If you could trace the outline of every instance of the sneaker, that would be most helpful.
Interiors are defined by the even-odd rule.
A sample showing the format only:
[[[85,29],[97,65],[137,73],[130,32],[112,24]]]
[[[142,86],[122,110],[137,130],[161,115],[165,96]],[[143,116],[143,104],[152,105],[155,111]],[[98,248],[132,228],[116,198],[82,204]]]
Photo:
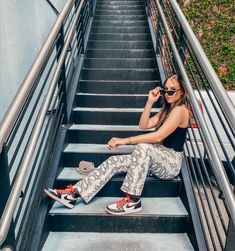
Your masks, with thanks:
[[[120,200],[115,203],[108,206],[107,205],[106,212],[113,215],[123,215],[131,213],[135,213],[140,211],[142,210],[141,201],[140,199],[136,200],[137,201],[132,200],[130,195],[128,193],[124,198]]]
[[[51,188],[44,189],[45,194],[49,197],[57,201],[67,207],[71,209],[73,208],[79,196],[79,195],[76,189],[71,185],[70,185],[65,188],[67,189],[49,189]]]

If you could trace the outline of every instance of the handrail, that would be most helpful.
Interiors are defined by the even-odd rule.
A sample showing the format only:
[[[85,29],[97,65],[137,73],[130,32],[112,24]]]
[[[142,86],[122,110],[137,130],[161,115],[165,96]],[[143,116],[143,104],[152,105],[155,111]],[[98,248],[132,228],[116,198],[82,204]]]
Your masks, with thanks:
[[[85,0],[81,0],[70,30],[68,36],[58,60],[58,63],[50,86],[44,102],[37,118],[36,124],[30,137],[28,146],[27,147],[16,178],[11,190],[10,194],[0,221],[0,245],[3,243],[7,236],[9,229],[15,210],[17,206],[18,199],[22,189],[24,183],[24,179],[26,175],[33,155],[38,141],[49,106],[60,75],[62,66],[66,56],[70,43],[76,30],[76,25],[80,15],[81,10],[83,6]],[[59,16],[53,28],[51,33],[45,43],[39,55],[39,59],[36,59],[34,64],[32,68],[27,76],[21,89],[11,107],[8,112],[18,111],[19,113],[20,109],[17,109],[16,104],[23,106],[26,96],[29,92],[30,87],[32,88],[33,83],[40,71],[42,67],[43,63],[43,59],[46,59],[47,54],[51,47],[53,43],[53,39],[55,39],[58,34],[60,26],[63,22],[63,18],[65,18],[72,5],[73,1],[72,0],[68,0],[63,10]],[[10,115],[6,115],[3,125],[0,131],[9,134],[12,129],[14,122],[17,118],[12,119]],[[4,144],[4,139],[8,138],[2,135],[1,144]],[[11,129],[7,130],[6,125],[11,126]]]
[[[59,32],[65,18],[71,9],[73,5],[73,0],[67,0],[67,1],[62,11],[59,15],[55,23],[44,44],[34,62],[31,68],[23,81],[10,106],[4,116],[0,125],[0,154],[4,144],[8,138],[14,126],[20,112],[25,103],[27,98],[33,87],[35,81],[43,68],[44,63],[50,52],[52,46]]]
[[[234,196],[229,184],[229,182],[218,153],[213,141],[211,134],[205,122],[199,106],[189,79],[178,51],[176,46],[174,40],[167,23],[165,15],[160,4],[158,0],[155,0],[158,10],[159,14],[161,18],[168,38],[175,58],[179,68],[181,72],[182,77],[184,81],[192,103],[192,107],[195,114],[200,124],[201,129],[205,137],[205,141],[206,145],[205,146],[210,154],[210,158],[211,158],[215,167],[215,174],[218,181],[220,185],[223,189],[223,192],[225,197],[225,201],[227,205],[230,217],[235,223],[235,205]]]
[[[190,42],[192,48],[197,57],[198,60],[209,82],[219,101],[225,115],[233,131],[235,131],[235,109],[233,104],[231,100],[225,90],[222,84],[212,66],[200,44],[197,38],[189,24],[183,13],[176,0],[169,0],[172,6],[180,24],[187,38]]]

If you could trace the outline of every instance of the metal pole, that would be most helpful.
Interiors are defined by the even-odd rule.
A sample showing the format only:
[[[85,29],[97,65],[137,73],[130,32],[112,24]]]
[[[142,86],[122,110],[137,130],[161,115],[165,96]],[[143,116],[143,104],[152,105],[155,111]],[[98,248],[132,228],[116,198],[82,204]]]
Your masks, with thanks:
[[[62,83],[59,92],[62,97],[60,107],[63,103],[63,113],[64,115],[63,120],[63,124],[67,124],[68,120],[67,109],[67,96],[66,79],[66,71],[65,62],[63,62],[61,70],[60,77],[58,83],[58,88],[61,82]],[[58,52],[57,55],[57,61],[59,60],[64,44],[64,29],[62,24],[60,31],[60,36],[56,44],[56,48]]]

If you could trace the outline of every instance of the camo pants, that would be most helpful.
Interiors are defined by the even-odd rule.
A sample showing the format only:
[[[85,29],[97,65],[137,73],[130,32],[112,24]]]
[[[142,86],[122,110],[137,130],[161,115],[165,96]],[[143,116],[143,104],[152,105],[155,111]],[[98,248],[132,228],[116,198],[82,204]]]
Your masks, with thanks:
[[[177,152],[172,149],[167,148],[162,145],[158,146],[152,144],[140,143],[134,147],[132,154],[111,156],[86,177],[74,185],[87,204],[114,175],[121,172],[125,172],[127,173],[122,185],[121,190],[126,193],[137,196],[141,195],[149,168],[151,173],[161,179],[167,180],[175,177],[179,174],[183,155],[182,152]]]

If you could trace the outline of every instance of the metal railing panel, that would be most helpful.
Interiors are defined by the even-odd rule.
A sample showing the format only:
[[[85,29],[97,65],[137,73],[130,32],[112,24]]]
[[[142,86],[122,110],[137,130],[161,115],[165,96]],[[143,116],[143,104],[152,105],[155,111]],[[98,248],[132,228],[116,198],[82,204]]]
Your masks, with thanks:
[[[173,74],[179,74],[183,79],[189,94],[189,99],[193,114],[192,127],[188,133],[188,139],[185,149],[186,158],[188,159],[187,164],[197,203],[198,212],[205,236],[208,249],[215,250],[225,250],[231,243],[231,229],[234,227],[229,227],[229,222],[234,226],[235,215],[234,189],[234,167],[232,163],[234,156],[234,135],[233,124],[235,111],[233,106],[224,89],[219,95],[217,95],[223,84],[214,81],[217,76],[212,72],[210,62],[202,57],[198,60],[198,52],[194,51],[195,43],[191,44],[191,40],[195,40],[195,35],[191,36],[192,31],[190,27],[183,29],[187,22],[185,18],[177,18],[182,15],[182,11],[178,11],[176,0],[150,0],[146,1],[150,18],[155,35],[156,43],[156,53],[160,56],[166,77]],[[227,174],[229,172],[230,182],[228,180]],[[174,1],[174,7],[171,5]],[[215,88],[214,85],[220,85]]]
[[[32,227],[29,221],[30,214],[32,214],[31,209],[35,206],[32,194],[38,196],[39,188],[43,189],[43,184],[48,174],[48,163],[52,157],[53,145],[56,139],[62,123],[68,122],[68,117],[70,113],[67,106],[67,102],[71,103],[67,96],[67,92],[71,94],[71,83],[76,73],[75,69],[80,65],[83,58],[85,35],[87,38],[88,22],[93,14],[94,7],[91,0],[83,0],[78,3],[77,1],[68,0],[58,17],[49,35],[25,79],[22,83],[21,87],[1,123],[0,130],[0,172],[4,175],[0,177],[1,188],[3,192],[0,197],[0,202],[5,204],[4,208],[0,207],[2,213],[0,224],[0,247],[7,237],[7,244],[11,244],[14,250],[21,245],[24,232]]]

